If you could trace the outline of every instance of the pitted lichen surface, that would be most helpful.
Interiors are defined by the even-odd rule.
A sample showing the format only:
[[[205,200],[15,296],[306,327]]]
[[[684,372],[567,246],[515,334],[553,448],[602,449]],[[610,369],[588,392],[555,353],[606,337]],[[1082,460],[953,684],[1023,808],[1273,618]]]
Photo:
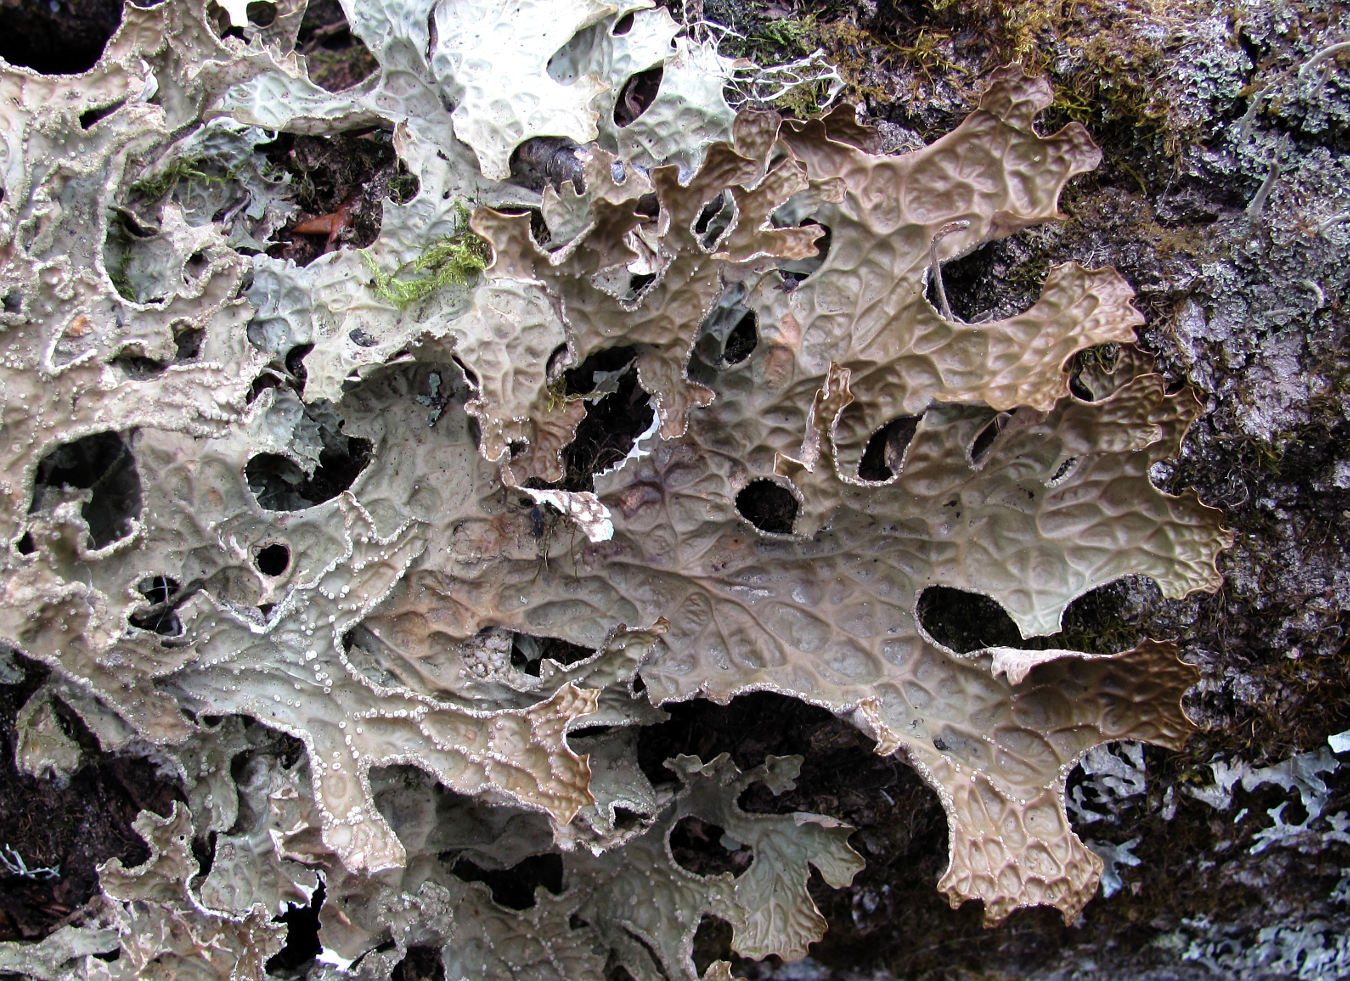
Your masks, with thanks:
[[[1169,597],[1218,586],[1214,558],[1227,541],[1214,509],[1155,489],[1149,468],[1172,454],[1199,407],[1188,393],[1169,394],[1128,347],[1141,320],[1116,272],[1068,264],[1051,270],[1040,300],[1019,316],[968,324],[942,312],[940,262],[1057,215],[1060,189],[1099,157],[1081,126],[1039,136],[1032,124],[1050,89],[1010,69],[993,74],[978,111],[930,148],[884,157],[847,110],[804,123],[724,101],[733,65],[701,33],[642,3],[379,1],[343,6],[381,68],[355,88],[332,94],[314,84],[293,49],[300,7],[284,1],[265,30],[226,8],[245,39],[218,36],[195,3],[136,8],[76,90],[23,69],[5,68],[3,240],[4,560],[0,638],[56,671],[72,707],[106,746],[155,755],[185,783],[187,802],[138,822],[153,858],[133,871],[112,864],[77,929],[0,960],[43,978],[176,967],[207,977],[261,977],[279,942],[268,915],[326,885],[320,942],[373,978],[413,947],[437,949],[450,977],[591,977],[620,964],[636,977],[693,977],[692,938],[705,914],[727,921],[740,956],[800,958],[827,927],[805,890],[810,867],[839,888],[860,868],[845,827],[820,814],[747,815],[736,802],[751,782],[786,790],[799,763],[777,756],[742,774],[728,759],[670,759],[671,780],[653,782],[637,764],[637,734],[671,702],[772,690],[848,717],[919,771],[948,811],[951,863],[939,886],[955,905],[978,898],[992,923],[1021,905],[1050,905],[1072,920],[1095,891],[1102,864],[1068,826],[1065,775],[1091,747],[1123,738],[1177,747],[1191,729],[1179,702],[1193,675],[1161,641],[1110,655],[993,646],[959,654],[928,633],[917,612],[925,589],[943,585],[993,597],[1027,637],[1054,632],[1074,598],[1125,575],[1150,576]],[[382,130],[419,188],[404,204],[386,200],[378,238],[364,251],[338,246],[304,267],[265,254],[291,216],[290,181],[265,156],[270,130],[318,134]],[[562,885],[517,911],[455,873],[449,854],[494,871],[560,853]],[[394,302],[379,277],[451,254],[467,206],[490,261]],[[671,835],[691,818],[715,827],[750,859],[737,873],[696,874],[676,861]],[[1110,343],[1121,352],[1069,385],[1074,354]],[[541,145],[564,173],[538,185],[520,167]],[[207,872],[185,842],[215,849]],[[80,113],[116,106],[88,127]]]

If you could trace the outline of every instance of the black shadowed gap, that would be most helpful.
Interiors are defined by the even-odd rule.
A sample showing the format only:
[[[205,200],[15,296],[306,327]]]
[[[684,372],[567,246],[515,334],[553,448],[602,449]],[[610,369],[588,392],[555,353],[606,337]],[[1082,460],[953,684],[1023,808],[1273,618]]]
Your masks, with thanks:
[[[255,455],[246,463],[245,474],[249,487],[263,508],[274,511],[295,511],[318,505],[334,498],[350,487],[369,462],[371,454],[371,441],[358,437],[338,436],[320,452],[319,463],[311,477],[292,461],[278,454],[267,453]]]
[[[803,259],[781,261],[777,267],[784,289],[793,290],[800,283],[821,268],[828,256],[832,241],[832,231],[830,227],[813,218],[807,218],[797,223],[780,224],[776,216],[774,222],[775,227],[817,227],[823,230],[815,242],[816,254]]]
[[[1038,300],[1049,263],[1043,260],[1029,264],[1024,257],[1026,246],[1017,237],[984,243],[966,255],[942,262],[936,274],[930,269],[926,287],[926,296],[935,309],[942,311],[942,297],[939,293],[939,284],[955,320],[967,324],[983,323],[1015,316],[1029,309]]]
[[[273,577],[282,575],[289,566],[291,556],[289,547],[282,543],[270,543],[259,550],[255,556],[255,564],[259,571],[265,575]]]
[[[121,0],[65,0],[58,2],[43,0],[25,0],[25,2],[0,4],[0,56],[13,65],[28,67],[43,74],[72,74],[86,72],[97,63],[108,41],[120,25],[123,5]]]
[[[588,404],[586,414],[578,425],[574,439],[561,451],[566,473],[562,485],[563,489],[575,491],[594,491],[594,477],[625,459],[639,437],[651,426],[654,416],[649,395],[639,386],[636,368],[628,368],[620,378],[614,391]]]
[[[443,960],[439,949],[427,946],[410,946],[404,958],[395,966],[389,981],[445,981],[446,975]]]
[[[311,507],[332,499],[350,487],[371,461],[372,443],[367,439],[345,435],[343,421],[326,401],[304,407],[305,414],[316,430],[319,444],[317,463],[310,475],[292,459],[276,453],[263,453],[253,456],[244,467],[247,484],[263,508],[274,511],[293,511]]]
[[[155,575],[141,580],[137,585],[137,591],[147,600],[148,606],[133,610],[127,618],[133,627],[168,637],[180,636],[183,631],[182,623],[175,610],[176,604],[181,601],[181,585],[176,579],[162,575]]]
[[[761,478],[751,482],[737,494],[736,505],[738,512],[759,530],[770,533],[788,534],[792,532],[799,504],[794,495],[784,486],[772,480]]]
[[[719,373],[746,361],[758,345],[758,322],[755,312],[744,305],[745,289],[737,285],[730,285],[705,318],[695,336],[686,370],[690,379],[701,384],[715,387]]]
[[[1156,583],[1144,576],[1132,576],[1112,581],[1087,592],[1067,605],[1062,618],[1062,629],[1056,633],[1023,638],[1010,614],[993,597],[944,586],[929,586],[920,595],[916,610],[920,624],[932,638],[952,650],[963,654],[994,646],[1034,650],[1060,649],[1099,653],[1112,653],[1130,649],[1144,638],[1146,631],[1141,627],[1149,615],[1149,607],[1162,598]]]
[[[885,424],[870,437],[859,465],[858,476],[861,480],[884,481],[893,477],[923,417],[922,413],[918,415],[899,417]]]
[[[513,642],[510,657],[512,665],[524,673],[539,677],[543,660],[551,660],[565,666],[581,661],[595,654],[595,650],[552,637],[538,637],[527,634],[515,633],[513,637]]]
[[[319,915],[326,895],[322,879],[316,887],[308,905],[289,903],[286,911],[274,918],[274,922],[281,922],[287,925],[286,938],[283,948],[266,962],[265,968],[271,974],[294,971],[311,962],[322,952],[322,946],[319,937]]]
[[[810,895],[831,924],[824,941],[812,947],[813,957],[836,937],[849,938],[854,945],[877,942],[878,932],[859,940],[855,917],[869,910],[858,906],[864,896],[878,897],[878,908],[899,923],[910,909],[930,920],[943,923],[953,914],[933,887],[947,862],[947,825],[937,796],[900,758],[875,755],[874,741],[848,722],[823,709],[791,698],[763,692],[740,696],[724,707],[699,699],[666,706],[670,720],[639,732],[639,765],[653,784],[669,786],[677,779],[663,762],[681,754],[691,754],[706,762],[725,752],[742,771],[761,765],[768,756],[801,756],[805,758],[794,788],[776,795],[762,784],[750,784],[737,803],[748,813],[788,814],[798,811],[832,816],[860,829],[849,841],[868,863],[848,890],[833,890],[812,875]],[[696,958],[732,960],[734,977],[756,977],[763,964],[743,960],[730,953],[729,936],[719,943],[715,933],[696,952]],[[980,920],[977,907],[964,911],[978,931]],[[886,923],[885,916],[864,915],[869,924]],[[846,962],[849,952],[827,963]]]
[[[728,873],[735,876],[745,871],[753,859],[753,850],[747,846],[729,839],[724,829],[693,815],[688,815],[680,820],[670,832],[668,840],[673,857],[680,866],[693,873],[706,876]]]
[[[1012,618],[1002,606],[988,596],[943,586],[930,586],[920,595],[916,610],[919,622],[932,638],[957,653],[965,653],[993,646],[1020,647],[1022,637]]]
[[[998,412],[977,433],[973,440],[969,449],[970,461],[977,466],[982,465],[987,459],[996,439],[1012,417],[1011,412]]]
[[[734,932],[732,925],[720,918],[705,913],[701,919],[693,939],[692,956],[697,974],[702,977],[712,964],[721,960],[727,960],[733,956],[731,948]],[[765,963],[772,963],[776,957]]]
[[[115,432],[103,432],[89,435],[58,447],[46,455],[38,465],[30,512],[42,510],[49,502],[54,492],[62,488],[87,489],[92,495],[81,511],[89,527],[89,538],[94,548],[101,548],[129,534],[132,522],[141,511],[141,487],[133,456],[122,436]]]
[[[658,94],[663,76],[663,66],[659,66],[634,74],[624,84],[616,101],[613,114],[613,122],[621,128],[629,126],[647,111],[654,102]]]
[[[523,910],[535,905],[535,890],[541,886],[556,895],[563,891],[563,862],[560,854],[548,853],[528,857],[510,868],[497,870],[486,869],[463,857],[457,858],[451,870],[454,875],[467,882],[482,882],[490,888],[494,901],[508,909]]]

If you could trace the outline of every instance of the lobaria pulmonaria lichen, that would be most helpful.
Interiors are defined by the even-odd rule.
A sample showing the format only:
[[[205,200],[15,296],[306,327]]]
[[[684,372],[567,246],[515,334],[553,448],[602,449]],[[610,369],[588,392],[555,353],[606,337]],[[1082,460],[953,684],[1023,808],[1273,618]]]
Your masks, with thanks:
[[[750,71],[646,0],[371,0],[342,6],[380,68],[337,94],[314,85],[294,48],[303,2],[280,0],[268,27],[254,27],[240,2],[226,4],[232,32],[198,3],[131,4],[98,65],[75,80],[4,67],[0,206],[3,574],[0,638],[54,673],[35,699],[64,701],[107,748],[151,755],[181,780],[187,800],[137,824],[153,855],[142,867],[103,866],[102,891],[69,926],[36,945],[0,944],[0,968],[42,977],[262,977],[284,934],[272,914],[325,888],[320,935],[330,976],[385,977],[411,947],[436,950],[448,977],[597,978],[620,965],[636,978],[693,978],[692,941],[705,914],[728,921],[740,956],[800,958],[826,927],[805,889],[811,866],[838,888],[861,867],[845,827],[824,816],[746,814],[736,802],[746,786],[791,787],[799,760],[775,757],[743,774],[726,758],[668,760],[671,780],[653,783],[637,763],[637,733],[674,701],[776,691],[847,717],[917,769],[939,793],[950,824],[950,865],[939,886],[955,904],[978,898],[990,923],[1022,905],[1054,905],[1071,921],[1095,891],[1102,864],[1068,827],[1065,775],[1092,746],[1123,738],[1176,747],[1191,728],[1179,705],[1193,672],[1161,641],[1111,655],[993,647],[959,654],[927,633],[916,612],[925,589],[942,585],[992,596],[1027,636],[1053,632],[1072,599],[1126,574],[1151,576],[1168,596],[1218,586],[1214,557],[1228,542],[1215,510],[1154,488],[1149,467],[1174,452],[1198,405],[1188,393],[1169,394],[1134,349],[1132,290],[1110,269],[1054,268],[1036,305],[1009,319],[964,324],[927,298],[943,261],[1056,215],[1060,188],[1099,157],[1081,126],[1042,137],[1032,127],[1049,87],[1012,69],[993,74],[979,108],[949,136],[907,156],[881,156],[850,110],[803,122],[726,102],[727,81]],[[295,216],[293,180],[275,165],[274,132],[322,135],[359,130],[386,135],[418,191],[384,205],[378,237],[366,249],[339,247],[302,266],[266,254]],[[456,861],[498,871],[545,854],[561,868],[558,887],[516,911],[456,873]],[[740,869],[701,876],[674,861],[669,836],[690,818],[719,828],[748,855]],[[56,713],[33,709],[30,765],[72,767]],[[1094,361],[1069,385],[1074,354],[1106,343],[1123,346],[1115,362]],[[515,166],[545,146],[544,178]],[[628,435],[597,431],[601,418],[624,421]]]

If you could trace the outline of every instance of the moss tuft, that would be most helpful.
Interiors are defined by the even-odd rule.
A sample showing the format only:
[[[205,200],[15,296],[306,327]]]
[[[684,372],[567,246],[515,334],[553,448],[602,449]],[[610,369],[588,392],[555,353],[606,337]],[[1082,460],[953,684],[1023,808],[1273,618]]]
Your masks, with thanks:
[[[457,228],[451,235],[432,240],[418,257],[401,265],[392,272],[383,272],[367,251],[360,253],[372,275],[371,288],[380,298],[402,310],[446,286],[466,286],[485,268],[492,257],[487,242],[468,228],[469,212],[467,207],[461,204],[457,210]]]

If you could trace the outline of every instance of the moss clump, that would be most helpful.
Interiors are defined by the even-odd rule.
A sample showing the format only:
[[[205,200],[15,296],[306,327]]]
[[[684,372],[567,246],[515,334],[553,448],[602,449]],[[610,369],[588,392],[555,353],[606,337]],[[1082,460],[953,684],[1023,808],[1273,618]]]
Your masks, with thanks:
[[[757,21],[739,38],[729,38],[725,46],[733,53],[769,65],[797,60],[821,49],[844,81],[843,101],[885,104],[897,96],[885,83],[889,74],[898,77],[914,72],[910,95],[916,95],[920,83],[938,78],[966,74],[966,70],[946,53],[953,35],[947,30],[923,27],[913,34],[893,37],[858,24],[852,15],[833,19],[811,13],[802,17]],[[775,104],[775,108],[794,115],[809,115],[822,109],[811,101],[811,86],[793,91]]]
[[[361,254],[372,275],[371,288],[380,298],[402,310],[444,287],[466,285],[486,267],[491,257],[488,244],[468,228],[469,210],[461,204],[458,209],[457,228],[451,235],[433,240],[416,258],[402,264],[392,272],[383,272],[367,251]]]
[[[210,168],[214,166],[207,161],[185,158],[177,158],[170,163],[168,167],[156,174],[133,184],[131,190],[142,196],[148,201],[157,201],[172,193],[182,182],[197,181],[209,184],[223,184],[235,175],[228,173],[213,173]]]
[[[1159,26],[1175,35],[1194,14],[1178,0],[1160,0],[1144,6],[1094,0],[1065,5],[1055,0],[922,0],[914,3],[881,5],[870,18],[843,5],[825,4],[799,17],[777,18],[765,3],[708,3],[706,16],[732,28],[722,45],[725,52],[767,65],[786,62],[822,49],[845,83],[844,102],[865,102],[873,113],[893,118],[896,101],[931,101],[939,92],[954,113],[966,109],[954,103],[974,101],[977,78],[998,65],[1020,63],[1029,73],[1049,75],[1056,95],[1043,125],[1051,128],[1072,120],[1084,124],[1115,162],[1127,156],[1134,166],[1119,165],[1140,186],[1146,183],[1135,171],[1157,154],[1172,161],[1193,136],[1177,118],[1156,80],[1167,68],[1167,53],[1156,39]],[[774,108],[801,115],[813,110],[809,99],[796,92]],[[948,128],[948,119],[900,119],[905,125],[936,134]]]

